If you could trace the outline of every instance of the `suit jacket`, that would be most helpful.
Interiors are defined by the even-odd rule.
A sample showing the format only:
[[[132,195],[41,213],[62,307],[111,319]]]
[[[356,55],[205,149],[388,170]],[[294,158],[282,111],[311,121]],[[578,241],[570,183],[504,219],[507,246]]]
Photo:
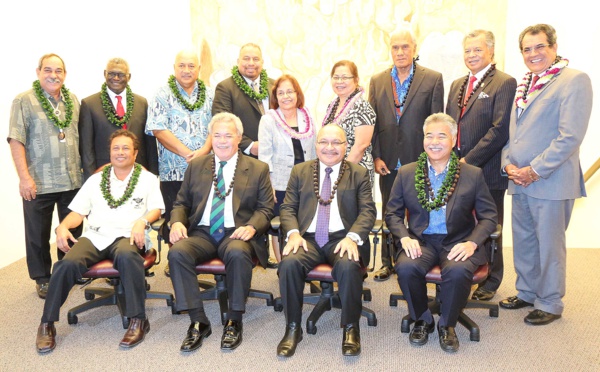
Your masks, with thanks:
[[[266,164],[250,157],[240,154],[238,163],[235,172],[235,183],[232,191],[233,203],[233,215],[236,228],[242,226],[251,225],[256,229],[256,233],[250,242],[262,266],[266,267],[268,259],[268,249],[263,240],[262,236],[270,228],[273,215],[274,201],[272,189],[269,177],[269,170]],[[211,165],[214,154],[209,154],[197,158],[190,162],[184,176],[183,182],[171,213],[170,223],[181,222],[189,229],[197,227],[206,208],[212,208],[208,198],[213,183]]]
[[[250,98],[238,87],[232,77],[230,77],[220,82],[216,87],[212,110],[212,115],[214,116],[219,113],[224,112],[232,113],[239,117],[242,122],[244,130],[242,141],[239,146],[241,150],[245,150],[254,141],[258,141],[258,129],[260,120],[262,116],[257,101]],[[271,78],[268,82],[268,90],[270,92],[274,82]]]
[[[539,199],[558,200],[574,199],[586,195],[584,181],[579,159],[579,149],[585,135],[591,114],[593,96],[591,82],[589,76],[583,72],[565,67],[555,78],[548,82],[536,96],[529,100],[529,105],[519,116],[515,104],[512,108],[508,141],[502,152],[502,169],[510,163],[520,168],[530,165],[540,175],[540,180],[531,184],[526,188],[509,181],[508,194],[522,193]]]
[[[508,74],[498,70],[493,70],[486,78],[483,86],[478,86],[468,102],[464,114],[461,119],[461,110],[458,106],[458,99],[460,90],[464,83],[464,77],[456,80],[451,84],[446,107],[446,113],[452,117],[460,126],[460,141],[461,147],[457,154],[468,163],[482,168],[486,182],[490,190],[506,190],[508,182],[507,177],[502,176],[500,169],[500,162],[501,152],[508,139],[510,114],[516,90],[516,80]]]
[[[416,64],[413,80],[404,105],[403,114],[398,122],[394,102],[394,96],[391,73],[391,68],[373,76],[370,81],[369,94],[369,102],[377,114],[372,142],[372,155],[374,159],[381,158],[390,170],[395,169],[399,158],[402,165],[414,162],[423,151],[423,125],[426,118],[433,113],[443,112],[444,106],[444,90],[442,74]]]
[[[359,235],[363,241],[367,240],[376,218],[376,207],[372,197],[371,183],[368,171],[363,166],[348,162],[349,168],[343,175],[339,183],[334,200],[338,205],[340,214],[346,233],[353,232]],[[313,175],[313,167],[314,161],[307,161],[293,167],[283,203],[280,208],[280,218],[283,234],[287,235],[288,230],[298,229],[301,235],[305,234],[312,221],[317,215],[318,200],[314,192]],[[369,266],[370,254],[367,245],[363,244],[358,250],[365,266]]]
[[[268,112],[261,119],[259,129],[259,151],[258,158],[269,165],[272,185],[275,190],[282,191],[286,189],[289,179],[292,167],[294,166],[295,156],[292,139],[276,122]],[[313,128],[313,136],[305,139],[300,140],[303,150],[305,162],[316,158],[316,130]],[[303,120],[303,114],[298,110],[297,113],[297,121]]]
[[[494,201],[484,180],[482,169],[466,164],[461,164],[460,176],[455,189],[446,206],[446,218],[447,234],[442,242],[444,250],[449,251],[458,243],[468,241],[476,243],[478,248],[471,259],[474,263],[480,265],[487,262],[487,254],[484,248],[484,243],[495,229],[497,222],[497,211]],[[429,212],[424,209],[419,202],[415,185],[415,173],[417,162],[400,167],[386,209],[386,225],[396,240],[406,237],[418,240],[423,246],[425,241],[423,233],[429,224]],[[410,216],[407,228],[404,223],[405,212],[406,208]]]
[[[112,133],[120,128],[109,122],[103,109],[100,93],[96,93],[82,100],[79,121],[79,140],[80,152],[85,180],[94,173],[97,168],[110,162],[109,138]],[[145,135],[145,130],[148,104],[144,97],[134,94],[134,101],[133,112],[126,127],[137,136],[140,143],[136,162],[142,165],[149,171],[158,175],[158,158],[155,137]]]

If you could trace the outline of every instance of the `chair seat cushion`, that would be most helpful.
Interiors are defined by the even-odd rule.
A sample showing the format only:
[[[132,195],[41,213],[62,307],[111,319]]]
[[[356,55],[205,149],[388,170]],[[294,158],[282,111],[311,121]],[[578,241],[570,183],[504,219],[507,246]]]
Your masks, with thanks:
[[[478,269],[474,272],[473,277],[473,284],[478,284],[484,281],[488,276],[489,272],[489,268],[488,264],[478,266]],[[426,281],[433,283],[442,283],[441,270],[441,266],[434,266],[426,275]]]
[[[306,281],[318,281],[331,282],[335,282],[335,280],[332,276],[332,271],[333,267],[331,265],[324,263],[325,264],[320,264],[315,267],[307,274]],[[363,274],[366,273],[366,269],[361,263],[361,271]]]
[[[196,265],[195,270],[197,274],[226,275],[226,271],[224,262],[218,258],[213,258],[213,259],[200,263]],[[258,258],[253,257],[252,261],[253,267],[256,267],[258,263]]]
[[[91,266],[88,270],[82,277],[89,278],[114,278],[119,277],[119,272],[113,268],[113,260],[107,259],[99,262]],[[144,259],[144,269],[148,269],[152,267],[156,261],[157,253],[155,249],[151,249],[148,251],[141,255]]]

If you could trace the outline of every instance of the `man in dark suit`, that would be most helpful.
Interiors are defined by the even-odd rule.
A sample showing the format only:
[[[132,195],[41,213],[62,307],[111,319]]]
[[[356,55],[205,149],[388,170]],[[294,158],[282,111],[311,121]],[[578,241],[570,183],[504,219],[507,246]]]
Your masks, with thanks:
[[[277,347],[277,355],[288,357],[293,355],[297,345],[302,339],[301,323],[303,296],[306,274],[319,263],[330,263],[333,267],[332,275],[338,283],[342,310],[341,324],[344,329],[342,348],[343,355],[351,356],[358,355],[361,351],[359,324],[361,312],[362,275],[361,264],[368,265],[370,254],[366,242],[376,217],[376,208],[373,201],[369,174],[365,168],[345,161],[346,137],[342,127],[328,124],[319,131],[317,139],[317,152],[318,160],[301,163],[293,167],[283,203],[280,210],[281,227],[288,240],[283,252],[278,274],[281,294],[287,323],[285,335]],[[314,189],[318,181],[320,192]]]
[[[412,320],[416,322],[409,336],[412,345],[424,345],[428,340],[428,334],[434,331],[434,320],[428,306],[426,274],[436,264],[442,267],[441,300],[443,304],[438,324],[439,342],[442,349],[448,352],[456,352],[460,345],[454,329],[460,312],[467,302],[471,287],[473,274],[478,267],[487,262],[484,243],[495,228],[497,216],[495,204],[485,183],[481,169],[459,161],[453,150],[456,141],[457,129],[455,121],[446,114],[438,113],[427,118],[423,127],[425,137],[423,143],[425,151],[417,162],[404,165],[398,172],[387,207],[386,223],[399,249],[395,267],[400,287],[406,299]],[[404,223],[407,212],[409,214],[408,228]]]
[[[134,133],[140,141],[137,162],[154,174],[158,175],[158,158],[155,138],[144,134],[145,130],[148,104],[145,98],[133,93],[128,84],[131,75],[127,61],[120,58],[114,58],[108,61],[104,74],[106,81],[100,91],[82,100],[79,118],[79,143],[84,179],[88,178],[100,167],[110,162],[110,153],[108,145],[108,141],[112,133],[121,128],[126,129]]]
[[[457,79],[452,83],[448,97],[446,112],[458,123],[457,154],[462,162],[482,168],[486,183],[495,202],[498,213],[498,223],[503,225],[504,196],[508,181],[499,171],[501,151],[508,138],[510,115],[516,88],[516,79],[497,69],[493,63],[495,39],[492,31],[476,30],[465,36],[463,40],[464,62],[470,72],[466,77]],[[480,284],[473,294],[474,299],[489,301],[493,298],[502,281],[503,271],[502,241],[499,241],[490,275],[486,281]]]
[[[502,153],[502,169],[507,173],[509,180],[508,193],[512,195],[512,223],[515,270],[517,274],[516,287],[518,293],[500,302],[501,308],[516,309],[533,306],[533,310],[524,319],[525,323],[532,325],[545,325],[561,317],[564,307],[563,299],[566,289],[566,232],[576,199],[586,195],[585,186],[579,159],[579,149],[587,129],[592,109],[593,97],[591,81],[587,74],[567,67],[569,61],[557,55],[557,36],[554,28],[546,24],[537,24],[526,28],[519,36],[519,46],[529,71],[517,88],[515,106],[511,112],[509,139]]]
[[[426,68],[416,64],[416,39],[407,29],[390,35],[391,54],[394,65],[371,78],[369,90],[369,102],[377,115],[372,143],[373,147],[372,152],[376,172],[380,175],[379,181],[382,198],[382,216],[386,216],[386,206],[399,166],[415,161],[423,149],[422,145],[423,141],[422,124],[429,115],[443,111],[444,87],[441,73]],[[384,281],[392,275],[392,253],[384,243],[381,254],[382,266],[374,275],[374,281]]]
[[[268,253],[263,243],[263,235],[269,228],[273,215],[274,201],[268,166],[260,161],[240,154],[238,148],[243,132],[241,121],[234,114],[222,113],[214,116],[209,124],[209,132],[213,153],[201,156],[191,161],[187,169],[171,215],[170,239],[173,244],[168,255],[171,278],[175,293],[177,310],[189,312],[191,323],[181,347],[181,351],[188,352],[201,347],[204,338],[211,334],[211,327],[203,307],[195,271],[196,264],[217,257],[224,261],[227,273],[226,280],[229,308],[221,342],[221,349],[236,349],[242,341],[242,317],[252,278],[252,256],[258,257],[263,268],[267,263]]]
[[[232,76],[220,82],[215,88],[215,97],[212,108],[213,115],[223,112],[230,112],[239,117],[242,122],[244,129],[243,139],[240,144],[240,148],[246,155],[258,156],[258,128],[261,116],[269,109],[269,92],[274,81],[268,78],[266,72],[263,68],[263,60],[261,48],[257,44],[248,43],[241,47],[237,63],[232,72]]]

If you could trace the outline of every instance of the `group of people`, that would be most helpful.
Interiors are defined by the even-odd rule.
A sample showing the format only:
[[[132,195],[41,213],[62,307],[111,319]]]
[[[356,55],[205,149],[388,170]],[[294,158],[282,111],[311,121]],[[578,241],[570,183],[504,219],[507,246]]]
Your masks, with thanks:
[[[222,350],[236,349],[242,342],[244,313],[255,259],[265,268],[270,264],[268,236],[273,216],[280,216],[284,247],[272,243],[287,326],[276,355],[292,357],[303,335],[301,324],[303,292],[307,273],[321,262],[331,264],[341,300],[342,354],[350,357],[361,353],[360,321],[363,271],[370,258],[369,234],[378,214],[373,199],[374,172],[379,175],[383,215],[396,249],[382,249],[382,265],[373,278],[381,282],[396,274],[414,324],[408,339],[412,345],[424,345],[436,327],[427,305],[426,273],[436,264],[442,267],[442,305],[437,327],[441,349],[453,353],[460,348],[454,326],[471,293],[473,271],[489,261],[488,236],[502,220],[505,189],[513,195],[512,218],[517,294],[499,302],[504,309],[535,308],[523,319],[530,325],[548,324],[561,316],[565,291],[566,231],[575,198],[586,195],[578,155],[591,113],[592,91],[588,75],[567,67],[568,60],[557,55],[556,31],[548,24],[528,26],[519,36],[519,49],[529,70],[521,82],[495,68],[493,32],[478,29],[463,37],[464,61],[469,73],[452,83],[445,108],[442,74],[417,64],[417,43],[411,31],[403,30],[390,35],[391,67],[373,76],[365,100],[355,63],[343,59],[331,69],[331,85],[335,95],[319,128],[305,106],[305,98],[297,79],[286,73],[274,81],[267,76],[258,44],[243,45],[231,77],[220,82],[213,93],[199,78],[199,57],[188,49],[176,54],[173,74],[149,102],[131,91],[129,65],[120,57],[109,60],[100,92],[80,101],[63,86],[67,71],[63,60],[53,53],[40,58],[34,88],[17,96],[13,102],[8,139],[19,178],[25,218],[28,269],[39,296],[46,299],[35,345],[40,354],[54,350],[56,343],[55,323],[69,292],[92,264],[110,257],[121,276],[128,302],[125,314],[131,321],[120,345],[126,348],[140,344],[150,328],[144,307],[145,289],[141,251],[147,247],[148,226],[164,215],[162,235],[169,244],[168,271],[174,289],[176,310],[188,312],[191,322],[180,348],[184,353],[199,349],[212,330],[201,299],[195,271],[196,264],[217,257],[225,262],[229,308],[221,340]],[[502,243],[498,244],[489,278],[473,292],[473,299],[492,300],[503,278]],[[59,258],[51,272],[50,229],[55,204],[61,222],[55,232]],[[88,228],[82,233],[84,218]]]

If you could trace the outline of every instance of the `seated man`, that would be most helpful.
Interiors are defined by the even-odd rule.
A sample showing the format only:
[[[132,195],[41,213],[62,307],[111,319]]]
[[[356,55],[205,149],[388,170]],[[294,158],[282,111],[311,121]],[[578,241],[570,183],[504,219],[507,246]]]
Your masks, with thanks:
[[[363,276],[360,261],[369,259],[369,246],[366,241],[376,218],[376,208],[372,198],[372,191],[369,175],[365,167],[345,161],[346,139],[344,130],[335,125],[327,125],[320,130],[317,137],[317,160],[297,164],[292,170],[280,214],[281,226],[287,237],[287,243],[284,247],[278,273],[281,295],[287,323],[285,335],[277,347],[277,355],[287,357],[294,355],[297,344],[302,340],[301,323],[304,285],[307,273],[321,263],[328,263],[333,266],[332,276],[338,283],[342,308],[341,323],[344,330],[342,349],[343,355],[354,356],[360,354],[360,336],[359,323],[362,307],[361,301]]]
[[[111,163],[100,172],[93,175],[86,181],[69,206],[71,211],[56,229],[56,243],[58,248],[66,253],[64,259],[55,263],[36,340],[37,349],[41,354],[54,350],[56,333],[54,322],[59,320],[60,308],[74,285],[91,266],[105,259],[112,259],[115,267],[119,272],[127,300],[125,316],[130,318],[130,325],[119,345],[128,349],[142,342],[150,328],[145,312],[145,302],[146,292],[144,262],[140,252],[146,245],[146,230],[159,218],[165,206],[160,191],[158,178],[135,163],[139,145],[137,137],[129,131],[121,129],[114,132],[110,137],[110,157]],[[80,225],[87,215],[88,225],[86,230],[78,240],[68,230]],[[73,248],[69,249],[69,241],[74,242]]]
[[[227,292],[229,300],[229,309],[221,341],[221,348],[230,350],[238,347],[242,340],[242,317],[252,278],[252,257],[257,256],[263,268],[267,266],[268,254],[263,235],[268,230],[273,215],[274,201],[268,165],[250,157],[241,155],[238,150],[243,132],[242,124],[238,117],[229,113],[222,113],[214,116],[209,124],[209,135],[212,140],[212,154],[200,156],[189,163],[171,215],[170,226],[170,240],[173,244],[169,251],[168,256],[171,278],[175,293],[177,311],[188,311],[191,323],[180,349],[185,352],[196,350],[202,345],[203,339],[211,334],[211,325],[205,314],[195,271],[196,264],[218,257],[225,263]]]
[[[387,206],[386,223],[393,236],[396,245],[402,245],[397,254],[395,269],[400,287],[406,299],[411,317],[416,323],[409,336],[412,345],[424,345],[428,340],[428,334],[434,331],[434,320],[428,306],[425,275],[433,266],[438,265],[442,268],[441,301],[443,305],[438,323],[439,342],[442,349],[448,352],[456,352],[460,346],[454,329],[461,311],[467,303],[474,271],[488,260],[483,244],[495,228],[497,219],[496,207],[483,177],[481,169],[458,161],[453,149],[457,136],[457,125],[451,117],[442,113],[429,115],[423,127],[425,153],[421,154],[417,162],[408,164],[399,169]],[[404,224],[406,209],[409,215],[408,228]]]

